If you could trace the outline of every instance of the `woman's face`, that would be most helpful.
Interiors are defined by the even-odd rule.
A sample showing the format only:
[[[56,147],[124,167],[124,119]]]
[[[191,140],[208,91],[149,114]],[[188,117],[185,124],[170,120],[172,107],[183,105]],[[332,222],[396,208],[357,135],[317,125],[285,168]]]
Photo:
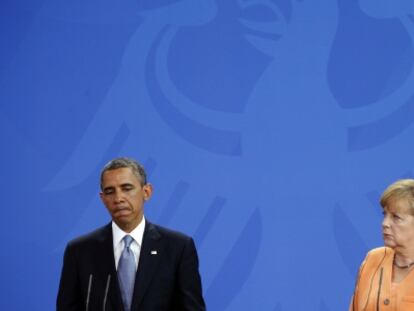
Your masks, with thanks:
[[[383,237],[385,246],[391,247],[396,250],[410,249],[414,249],[414,217],[411,212],[411,208],[409,202],[405,199],[393,199],[383,209],[384,218],[382,223]]]

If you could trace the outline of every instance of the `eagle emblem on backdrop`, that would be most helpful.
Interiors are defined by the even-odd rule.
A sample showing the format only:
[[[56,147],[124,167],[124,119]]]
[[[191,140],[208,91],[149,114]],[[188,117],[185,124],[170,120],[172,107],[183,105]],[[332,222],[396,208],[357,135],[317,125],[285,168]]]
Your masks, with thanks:
[[[390,22],[370,10],[367,0],[362,9],[358,1],[232,0],[228,1],[148,0],[129,3],[138,21],[123,52],[119,67],[103,100],[72,154],[44,189],[46,193],[66,192],[84,183],[96,182],[91,178],[108,158],[128,154],[140,159],[149,171],[150,179],[156,186],[156,195],[146,208],[147,216],[156,222],[183,230],[194,236],[198,246],[207,305],[213,310],[326,310],[337,304],[338,296],[330,284],[336,284],[337,273],[320,274],[339,256],[347,267],[338,274],[351,279],[357,256],[346,256],[343,230],[352,230],[352,239],[361,250],[376,237],[364,235],[352,220],[347,207],[357,204],[365,205],[376,197],[376,183],[362,192],[374,170],[380,167],[379,180],[398,174],[406,174],[410,154],[398,155],[400,162],[391,161],[386,168],[377,156],[380,152],[396,160],[393,148],[412,132],[412,92],[408,87],[413,77],[412,62],[412,21],[409,16]],[[388,30],[390,36],[400,35],[397,44],[406,48],[402,63],[398,63],[401,51],[392,48],[376,75],[360,67],[355,59],[348,60],[344,50],[355,40],[363,42],[343,17],[347,12],[359,17],[359,25],[372,35],[381,27]],[[62,236],[61,240],[94,224],[98,225],[108,218],[95,217],[100,205],[97,199],[85,199],[84,205],[70,215],[72,224]],[[319,280],[324,288],[317,290],[308,283],[304,299],[292,299],[298,284],[291,279],[300,275]],[[365,43],[361,58],[375,52],[375,46]],[[359,90],[362,77],[372,85]],[[315,255],[330,250],[322,259]],[[376,212],[367,208],[366,216]],[[347,62],[355,66],[342,66]]]

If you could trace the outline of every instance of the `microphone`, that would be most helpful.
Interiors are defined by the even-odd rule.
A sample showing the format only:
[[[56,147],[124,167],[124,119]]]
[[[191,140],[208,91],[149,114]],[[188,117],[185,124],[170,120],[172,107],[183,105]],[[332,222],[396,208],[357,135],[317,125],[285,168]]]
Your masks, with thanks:
[[[104,298],[103,303],[103,311],[107,310],[106,309],[106,305],[107,297],[109,289],[110,282],[111,278],[111,274],[108,274],[105,290]]]
[[[92,284],[93,275],[91,273],[89,276],[88,287],[86,303],[86,311],[88,311],[89,307],[90,296],[91,292]]]

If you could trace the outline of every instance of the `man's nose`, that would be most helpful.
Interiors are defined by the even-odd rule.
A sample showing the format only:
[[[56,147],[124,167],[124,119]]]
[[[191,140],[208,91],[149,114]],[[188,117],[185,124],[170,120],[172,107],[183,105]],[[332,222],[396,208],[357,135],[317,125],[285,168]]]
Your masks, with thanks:
[[[116,191],[114,196],[114,200],[116,203],[121,202],[123,202],[124,198],[123,197],[122,191]]]

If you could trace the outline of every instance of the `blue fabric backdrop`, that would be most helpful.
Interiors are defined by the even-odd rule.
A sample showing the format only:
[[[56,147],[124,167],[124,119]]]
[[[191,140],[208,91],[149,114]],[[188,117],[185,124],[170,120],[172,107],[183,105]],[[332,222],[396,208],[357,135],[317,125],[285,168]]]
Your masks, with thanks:
[[[347,310],[357,269],[367,250],[382,244],[380,231],[381,215],[378,199],[385,186],[399,178],[413,177],[414,129],[414,1],[408,0],[129,0],[122,1],[99,0],[2,0],[0,4],[0,55],[1,199],[1,310],[53,310],[64,248],[68,240],[108,222],[109,218],[98,197],[98,170],[111,158],[121,155],[133,156],[145,163],[155,190],[154,198],[146,205],[146,215],[149,220],[194,235],[199,252],[204,291],[209,310],[329,311]]]

